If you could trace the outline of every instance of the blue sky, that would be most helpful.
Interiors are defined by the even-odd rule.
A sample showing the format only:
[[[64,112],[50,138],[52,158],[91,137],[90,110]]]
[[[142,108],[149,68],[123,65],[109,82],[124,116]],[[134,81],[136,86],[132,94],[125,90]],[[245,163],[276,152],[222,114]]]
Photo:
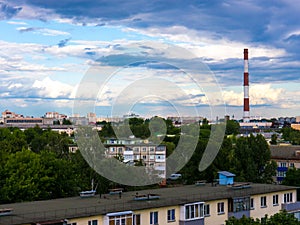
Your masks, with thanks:
[[[263,117],[296,116],[300,115],[300,26],[299,20],[300,6],[297,1],[287,0],[270,1],[250,0],[240,1],[234,0],[192,1],[167,0],[163,1],[77,0],[52,1],[22,0],[13,1],[0,0],[0,84],[1,112],[7,109],[29,116],[42,116],[45,112],[54,111],[71,115],[74,110],[74,99],[85,98],[89,95],[89,88],[83,94],[87,96],[79,96],[78,87],[90,69],[99,66],[107,68],[111,73],[110,80],[97,85],[97,96],[92,96],[89,110],[94,110],[98,116],[110,115],[115,104],[120,104],[120,99],[127,104],[125,108],[145,116],[158,115],[164,116],[194,114],[195,109],[199,115],[210,118],[221,117],[225,113],[238,119],[242,117],[243,87],[243,48],[249,48],[250,98],[250,114],[254,117]],[[200,88],[182,69],[193,68],[192,76],[201,76]],[[147,85],[142,88],[136,86],[145,78],[145,82],[158,82],[156,86]],[[209,88],[204,86],[211,84],[213,92],[221,92],[222,100],[218,94],[209,94]],[[169,66],[163,63],[139,63],[144,60],[168,62]],[[201,64],[208,67],[202,71],[196,71],[196,65]],[[101,81],[101,74],[97,74],[96,78],[93,82]],[[162,78],[170,83],[159,82],[156,78]],[[133,97],[127,90],[139,94]],[[130,66],[123,68],[130,61]],[[152,91],[144,91],[150,87]]]

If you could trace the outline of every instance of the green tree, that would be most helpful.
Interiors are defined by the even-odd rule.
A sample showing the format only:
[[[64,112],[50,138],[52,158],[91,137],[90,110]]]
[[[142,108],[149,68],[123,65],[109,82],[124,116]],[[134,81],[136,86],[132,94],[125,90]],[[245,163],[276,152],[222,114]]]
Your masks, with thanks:
[[[243,218],[238,219],[234,217],[230,217],[228,220],[227,219],[225,224],[228,225],[257,225],[261,224],[259,220],[254,220],[253,218],[249,218],[245,216],[241,217]]]
[[[72,125],[72,122],[70,120],[63,118],[62,124],[65,125]]]
[[[277,145],[277,137],[278,139],[277,134],[273,134],[272,133],[271,138],[270,144],[273,145]]]
[[[283,181],[282,184],[287,185],[300,187],[300,170],[298,170],[294,168],[291,168],[287,171],[286,176]],[[297,194],[297,198],[299,201],[300,197],[300,193],[298,190]]]
[[[279,211],[281,212],[275,214],[270,217],[269,218],[267,214],[264,218],[260,219],[262,220],[257,219],[255,220],[252,218],[248,218],[244,216],[242,218],[238,219],[237,220],[234,216],[225,221],[227,222],[224,224],[229,225],[257,225],[261,224],[266,225],[299,225],[300,223],[294,216],[293,214],[290,214],[285,211]]]
[[[226,127],[225,134],[228,135],[234,134],[235,135],[239,133],[239,131],[240,127],[238,122],[234,120],[228,120],[226,123]]]
[[[235,149],[235,156],[236,160],[235,171],[237,172],[237,176],[238,180],[243,181],[260,182],[264,182],[272,180],[272,176],[275,174],[275,170],[274,163],[269,164],[271,157],[271,153],[268,145],[266,141],[262,135],[250,135],[250,137],[242,137],[237,139]]]

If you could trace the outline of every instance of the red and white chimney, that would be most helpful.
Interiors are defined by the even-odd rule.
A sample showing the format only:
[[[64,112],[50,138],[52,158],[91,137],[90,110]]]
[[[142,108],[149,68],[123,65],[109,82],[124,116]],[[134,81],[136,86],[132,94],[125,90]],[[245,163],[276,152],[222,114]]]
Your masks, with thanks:
[[[249,80],[248,63],[248,49],[244,49],[244,107],[243,118],[243,122],[250,122],[250,115],[249,110],[250,112],[249,101]]]

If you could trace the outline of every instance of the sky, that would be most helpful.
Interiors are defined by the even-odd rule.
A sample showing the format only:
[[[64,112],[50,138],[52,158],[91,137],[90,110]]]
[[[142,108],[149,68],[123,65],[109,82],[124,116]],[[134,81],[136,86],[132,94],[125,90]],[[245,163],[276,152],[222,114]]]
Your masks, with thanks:
[[[250,115],[255,118],[290,117],[300,115],[300,4],[291,0],[264,1],[256,0],[213,0],[209,1],[199,0],[152,0],[125,1],[117,0],[74,0],[52,1],[20,0],[12,1],[0,0],[0,111],[8,110],[27,116],[42,116],[47,112],[59,112],[70,116],[75,113],[95,112],[98,117],[119,116],[132,112],[146,117],[157,116],[177,116],[200,115],[211,119],[228,115],[239,120],[243,115],[243,48],[249,49]]]

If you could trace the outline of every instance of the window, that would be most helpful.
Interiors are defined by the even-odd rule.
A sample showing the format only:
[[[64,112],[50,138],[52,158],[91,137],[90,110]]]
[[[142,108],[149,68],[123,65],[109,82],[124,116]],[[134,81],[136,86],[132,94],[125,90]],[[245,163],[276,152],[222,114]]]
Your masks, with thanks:
[[[266,196],[262,196],[261,199],[261,207],[267,207],[267,203]]]
[[[137,215],[133,215],[133,225],[141,225],[141,215],[139,214],[135,214]]]
[[[204,216],[204,204],[202,203],[196,203],[192,204],[189,204],[185,205],[185,219],[188,220],[200,218],[203,218]]]
[[[175,221],[175,209],[170,209],[172,210],[168,210],[167,215],[167,221],[170,222]]]
[[[150,225],[153,225],[158,224],[158,212],[157,211],[155,212],[150,212]]]
[[[132,214],[126,214],[124,215],[119,215],[113,216],[109,216],[109,225],[132,225]]]
[[[209,204],[205,204],[204,207],[204,216],[210,216],[210,205]]]
[[[144,152],[146,152],[146,147],[143,147],[142,150]]]
[[[254,199],[252,197],[250,200],[250,209],[254,209]]]
[[[154,152],[155,148],[154,147],[150,147],[150,152]]]
[[[119,147],[118,149],[118,153],[122,153],[122,148]]]
[[[281,162],[280,165],[280,167],[287,167],[287,163],[285,162]]]
[[[293,201],[293,193],[288,193],[284,194],[284,203],[289,203]]]
[[[277,176],[280,177],[286,177],[286,171],[278,171]]]
[[[218,214],[224,214],[224,202],[219,202],[217,208],[218,206],[217,210]]]
[[[93,221],[88,221],[88,225],[98,225],[98,220],[91,220]]]
[[[274,206],[278,205],[278,195],[276,194],[277,195],[273,195],[273,204]]]
[[[294,166],[295,168],[294,163],[290,163],[290,167],[294,168]]]
[[[241,197],[237,198],[234,198],[232,202],[233,204],[232,203],[233,209],[232,207],[233,212],[248,211],[250,208],[250,198],[248,197]],[[229,211],[231,211],[231,200],[229,203]]]

